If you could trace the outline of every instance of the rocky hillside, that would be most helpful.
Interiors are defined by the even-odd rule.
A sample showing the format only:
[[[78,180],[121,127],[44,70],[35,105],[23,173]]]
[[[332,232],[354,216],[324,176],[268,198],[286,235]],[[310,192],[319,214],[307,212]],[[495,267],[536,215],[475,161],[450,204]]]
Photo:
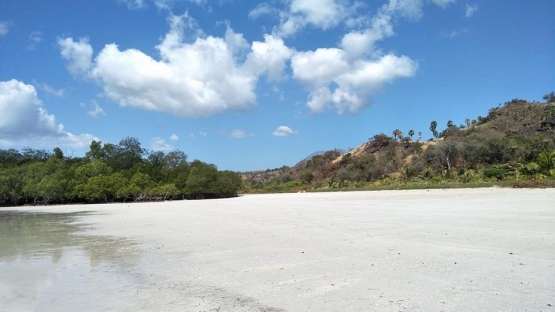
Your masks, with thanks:
[[[464,125],[457,126],[450,122],[440,132],[435,121],[431,122],[430,127],[435,139],[425,142],[415,139],[414,132],[410,131],[411,136],[403,136],[400,130],[391,131],[392,136],[383,133],[374,135],[366,142],[346,153],[336,150],[321,153],[292,167],[283,167],[270,170],[243,173],[242,176],[249,186],[255,188],[267,185],[292,185],[309,184],[317,187],[391,180],[456,179],[461,182],[485,179],[498,180],[513,178],[526,174],[533,175],[542,174],[540,168],[525,167],[531,163],[535,163],[542,152],[555,150],[555,102],[543,103],[515,99],[489,110],[486,116],[478,116],[475,120],[466,119]]]

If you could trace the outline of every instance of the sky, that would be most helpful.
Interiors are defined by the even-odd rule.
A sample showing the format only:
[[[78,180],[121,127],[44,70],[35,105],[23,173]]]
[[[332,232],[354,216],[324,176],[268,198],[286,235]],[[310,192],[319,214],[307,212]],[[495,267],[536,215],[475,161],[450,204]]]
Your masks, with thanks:
[[[462,1],[458,0],[271,0],[266,2],[241,0],[0,0],[0,149],[32,147],[51,150],[58,146],[69,156],[83,156],[92,140],[116,144],[125,137],[137,137],[148,151],[184,150],[191,161],[196,159],[215,164],[222,170],[249,171],[291,166],[316,151],[354,148],[380,132],[391,135],[393,130],[423,132],[422,139],[431,138],[430,122],[435,119],[442,130],[449,119],[457,125],[486,114],[489,109],[514,98],[541,101],[543,95],[555,90],[555,27],[552,22],[555,0]]]

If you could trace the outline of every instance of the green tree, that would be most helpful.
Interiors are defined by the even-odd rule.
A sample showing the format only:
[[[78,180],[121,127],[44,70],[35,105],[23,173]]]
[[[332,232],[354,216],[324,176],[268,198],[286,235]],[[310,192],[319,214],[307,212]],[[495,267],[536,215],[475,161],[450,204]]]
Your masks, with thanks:
[[[176,196],[180,193],[177,189],[174,184],[170,183],[167,184],[159,185],[153,189],[153,194],[157,197],[161,198],[162,200],[166,200],[171,197]]]
[[[58,202],[62,201],[65,196],[68,182],[64,174],[60,171],[43,177],[37,186],[38,194],[43,200],[46,205],[52,201]]]
[[[217,188],[217,193],[221,195],[218,197],[233,197],[237,195],[242,186],[242,178],[238,173],[230,171],[222,171],[218,173]]]
[[[412,141],[412,139],[415,133],[414,130],[410,129],[412,130],[409,130],[408,134],[410,137]]]
[[[437,122],[435,120],[433,121],[432,121],[430,125],[430,129],[432,133],[435,138],[438,138],[437,126]]]
[[[430,146],[426,151],[424,156],[427,162],[438,169],[445,169],[450,170],[452,167],[456,158],[459,156],[460,151],[458,143],[451,141],[444,141],[434,146]]]
[[[23,188],[25,182],[23,178],[23,171],[21,167],[13,167],[2,169],[0,166],[0,205],[15,205],[24,198]]]
[[[93,140],[90,145],[89,150],[86,154],[85,154],[88,159],[93,160],[101,160],[103,159],[102,142]]]
[[[548,103],[555,102],[555,92],[550,92],[552,93],[549,93],[543,96],[543,99]]]
[[[314,178],[314,176],[311,170],[309,169],[307,169],[303,171],[300,176],[301,181],[305,183],[310,183]]]
[[[218,172],[217,167],[211,164],[207,164],[198,160],[194,160],[191,164],[191,168],[186,183],[185,192],[191,196],[196,199],[203,199],[207,196],[212,196],[215,192],[216,186],[218,178]]]
[[[23,155],[18,151],[14,149],[4,150],[0,150],[0,167],[12,167],[17,165],[21,163],[23,159]]]
[[[57,147],[55,148],[54,148],[53,152],[53,156],[57,159],[62,160],[64,159],[64,155],[61,149]]]
[[[154,184],[151,178],[148,174],[138,172],[133,175],[129,181],[129,183],[120,190],[120,194],[126,196],[132,196],[136,198],[149,192],[154,186]]]
[[[128,137],[121,140],[118,145],[116,149],[116,156],[117,160],[114,166],[115,170],[125,170],[130,169],[137,165],[141,165],[143,162],[142,156],[146,153],[146,150],[142,148],[138,138],[134,137]]]
[[[555,176],[555,151],[544,151],[538,155],[537,162],[541,171],[545,174],[549,176]]]
[[[90,178],[82,191],[80,195],[81,198],[86,198],[95,201],[100,201],[107,202],[108,200],[120,195],[120,191],[124,189],[127,184],[127,180],[121,173],[117,172],[108,176],[101,175]]]

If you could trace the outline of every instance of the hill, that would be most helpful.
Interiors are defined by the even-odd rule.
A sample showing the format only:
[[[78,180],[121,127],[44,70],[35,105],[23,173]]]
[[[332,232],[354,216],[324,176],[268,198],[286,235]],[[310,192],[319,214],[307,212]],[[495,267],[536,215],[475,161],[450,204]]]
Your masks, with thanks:
[[[466,119],[465,124],[457,126],[450,120],[442,131],[438,131],[436,122],[432,121],[429,128],[435,138],[425,142],[421,141],[422,131],[415,140],[415,132],[410,130],[407,137],[398,129],[392,131],[393,137],[382,133],[374,135],[367,141],[346,153],[336,150],[319,153],[300,162],[292,167],[283,167],[270,170],[242,173],[248,191],[287,191],[329,188],[354,187],[373,185],[386,185],[394,183],[406,183],[429,184],[444,182],[460,183],[511,180],[515,181],[551,179],[555,177],[555,105],[553,101],[547,103],[531,102],[519,99],[514,99],[489,110],[486,116],[479,116],[474,120]]]

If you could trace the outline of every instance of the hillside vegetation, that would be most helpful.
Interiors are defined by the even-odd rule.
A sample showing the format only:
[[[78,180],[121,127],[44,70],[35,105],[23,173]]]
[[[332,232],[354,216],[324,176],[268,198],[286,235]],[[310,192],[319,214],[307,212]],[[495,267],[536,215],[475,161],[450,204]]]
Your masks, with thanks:
[[[422,141],[423,131],[408,130],[406,135],[398,129],[393,130],[390,135],[382,133],[373,136],[366,142],[346,153],[334,150],[315,156],[292,167],[284,167],[271,170],[243,173],[247,191],[256,192],[268,192],[341,189],[350,188],[415,187],[481,185],[512,182],[516,186],[555,186],[555,96],[551,93],[544,97],[546,103],[533,102],[517,99],[512,100],[489,110],[486,116],[479,116],[474,120],[466,119],[464,123],[457,126],[450,120],[440,132],[436,121],[432,121],[426,132],[432,134],[433,139]]]

